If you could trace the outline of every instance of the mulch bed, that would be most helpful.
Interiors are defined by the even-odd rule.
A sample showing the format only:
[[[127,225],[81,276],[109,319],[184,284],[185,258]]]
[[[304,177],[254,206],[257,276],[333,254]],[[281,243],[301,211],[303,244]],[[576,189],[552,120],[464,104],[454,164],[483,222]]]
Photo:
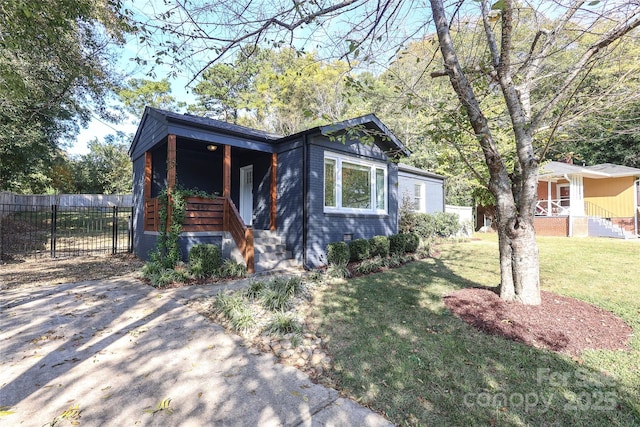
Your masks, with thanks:
[[[542,304],[538,306],[529,306],[513,302],[504,302],[492,289],[466,288],[445,296],[444,303],[453,313],[467,323],[488,334],[497,335],[538,348],[543,348],[572,356],[579,356],[585,349],[630,350],[628,343],[633,331],[625,322],[610,312],[575,299],[561,296],[550,292],[541,291]]]

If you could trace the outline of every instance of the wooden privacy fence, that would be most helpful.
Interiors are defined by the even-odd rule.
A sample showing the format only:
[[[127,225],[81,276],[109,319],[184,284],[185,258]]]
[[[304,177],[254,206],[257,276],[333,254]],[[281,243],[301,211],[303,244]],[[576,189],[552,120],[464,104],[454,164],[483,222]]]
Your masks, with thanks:
[[[101,207],[124,206],[133,206],[133,198],[132,194],[118,195],[88,194],[66,194],[44,195],[22,195],[9,192],[0,192],[0,205],[12,205],[49,207],[53,205],[60,207],[92,207],[97,206]]]

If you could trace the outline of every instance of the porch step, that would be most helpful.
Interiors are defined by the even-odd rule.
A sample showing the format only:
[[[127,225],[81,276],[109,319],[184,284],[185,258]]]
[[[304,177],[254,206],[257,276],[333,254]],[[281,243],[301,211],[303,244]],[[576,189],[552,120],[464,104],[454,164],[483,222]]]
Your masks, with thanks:
[[[255,272],[264,272],[272,270],[288,269],[300,267],[299,263],[293,259],[293,253],[287,249],[281,238],[276,232],[268,230],[254,230],[254,264]],[[237,248],[233,239],[230,239],[231,250],[229,256],[237,262],[244,263],[244,259]]]
[[[614,224],[609,219],[591,216],[588,219],[588,230],[589,236],[598,237],[605,237],[627,239],[631,239],[636,238],[634,234]]]

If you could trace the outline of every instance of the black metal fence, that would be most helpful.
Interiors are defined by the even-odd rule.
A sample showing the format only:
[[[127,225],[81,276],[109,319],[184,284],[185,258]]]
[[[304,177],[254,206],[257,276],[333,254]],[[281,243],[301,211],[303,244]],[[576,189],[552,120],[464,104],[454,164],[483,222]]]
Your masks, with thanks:
[[[78,206],[74,207],[53,205],[49,206],[11,205],[0,205],[0,257],[9,259],[18,256],[48,256],[52,258],[127,252],[132,252],[133,238],[132,218],[133,208],[129,206],[94,207]]]

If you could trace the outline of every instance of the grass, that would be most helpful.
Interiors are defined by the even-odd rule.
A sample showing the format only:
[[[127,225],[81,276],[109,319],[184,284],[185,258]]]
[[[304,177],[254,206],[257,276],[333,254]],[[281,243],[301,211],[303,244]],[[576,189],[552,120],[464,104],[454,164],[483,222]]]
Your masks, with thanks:
[[[487,425],[508,426],[553,425],[625,426],[640,425],[640,339],[638,335],[640,328],[640,243],[603,239],[539,238],[542,289],[584,300],[614,312],[631,325],[635,332],[631,352],[587,351],[576,359],[480,333],[452,315],[443,305],[442,297],[448,293],[469,286],[496,286],[499,281],[497,237],[487,234],[476,241],[444,246],[439,258],[410,263],[398,269],[339,282],[317,293],[311,317],[327,340],[335,364],[329,374],[334,385],[358,401],[384,413],[392,422],[402,425]]]

